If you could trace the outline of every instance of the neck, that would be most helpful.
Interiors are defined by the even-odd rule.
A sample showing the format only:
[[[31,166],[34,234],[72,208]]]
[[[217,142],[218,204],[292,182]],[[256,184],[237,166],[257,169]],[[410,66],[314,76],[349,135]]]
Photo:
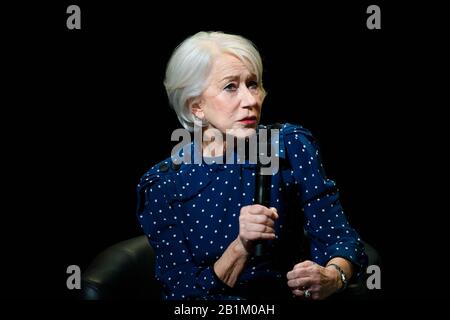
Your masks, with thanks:
[[[232,133],[228,133],[226,134],[215,128],[207,127],[202,128],[202,155],[205,157],[215,157],[224,156],[227,152],[227,138],[231,146],[235,152],[240,144],[242,148],[242,140],[245,140],[244,145],[246,150],[250,148],[248,144],[250,140],[249,136],[242,134],[239,129]],[[238,142],[238,140],[241,141],[239,144]]]
[[[225,135],[216,129],[214,130],[208,130],[211,128],[205,127],[202,131],[203,138],[202,141],[202,153],[204,157],[214,157],[223,156],[225,152],[226,148],[226,144]]]

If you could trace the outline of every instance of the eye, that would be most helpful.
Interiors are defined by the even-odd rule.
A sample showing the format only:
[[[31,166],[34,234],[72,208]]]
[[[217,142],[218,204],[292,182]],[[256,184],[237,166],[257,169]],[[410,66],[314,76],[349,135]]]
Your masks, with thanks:
[[[225,86],[224,90],[229,91],[236,91],[238,87],[235,83],[229,83],[229,84]]]
[[[247,87],[250,89],[257,89],[258,87],[258,83],[255,81],[250,81],[247,83]]]

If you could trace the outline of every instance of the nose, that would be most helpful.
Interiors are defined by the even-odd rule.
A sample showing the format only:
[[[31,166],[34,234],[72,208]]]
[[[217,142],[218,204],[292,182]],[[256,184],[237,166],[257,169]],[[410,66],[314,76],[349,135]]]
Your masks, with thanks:
[[[246,86],[242,89],[241,96],[241,106],[244,108],[256,107],[258,100],[256,94],[252,93]]]

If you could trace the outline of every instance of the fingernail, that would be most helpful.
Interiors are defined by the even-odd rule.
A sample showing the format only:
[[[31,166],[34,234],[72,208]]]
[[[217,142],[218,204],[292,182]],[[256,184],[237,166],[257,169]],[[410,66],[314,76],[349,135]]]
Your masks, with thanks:
[[[272,210],[276,215],[277,218],[279,216],[276,208],[272,208]]]

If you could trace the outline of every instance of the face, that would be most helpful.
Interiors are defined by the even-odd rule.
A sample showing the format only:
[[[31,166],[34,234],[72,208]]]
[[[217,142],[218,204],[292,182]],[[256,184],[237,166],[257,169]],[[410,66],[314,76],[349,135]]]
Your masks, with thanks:
[[[208,129],[213,128],[217,129],[224,133],[232,134],[238,137],[244,137],[253,134],[260,119],[261,108],[263,99],[263,93],[262,88],[258,86],[256,75],[250,72],[243,62],[234,56],[229,54],[220,54],[214,61],[211,73],[208,79],[208,86],[200,98],[192,106],[192,111],[198,118],[207,120],[209,124]]]

